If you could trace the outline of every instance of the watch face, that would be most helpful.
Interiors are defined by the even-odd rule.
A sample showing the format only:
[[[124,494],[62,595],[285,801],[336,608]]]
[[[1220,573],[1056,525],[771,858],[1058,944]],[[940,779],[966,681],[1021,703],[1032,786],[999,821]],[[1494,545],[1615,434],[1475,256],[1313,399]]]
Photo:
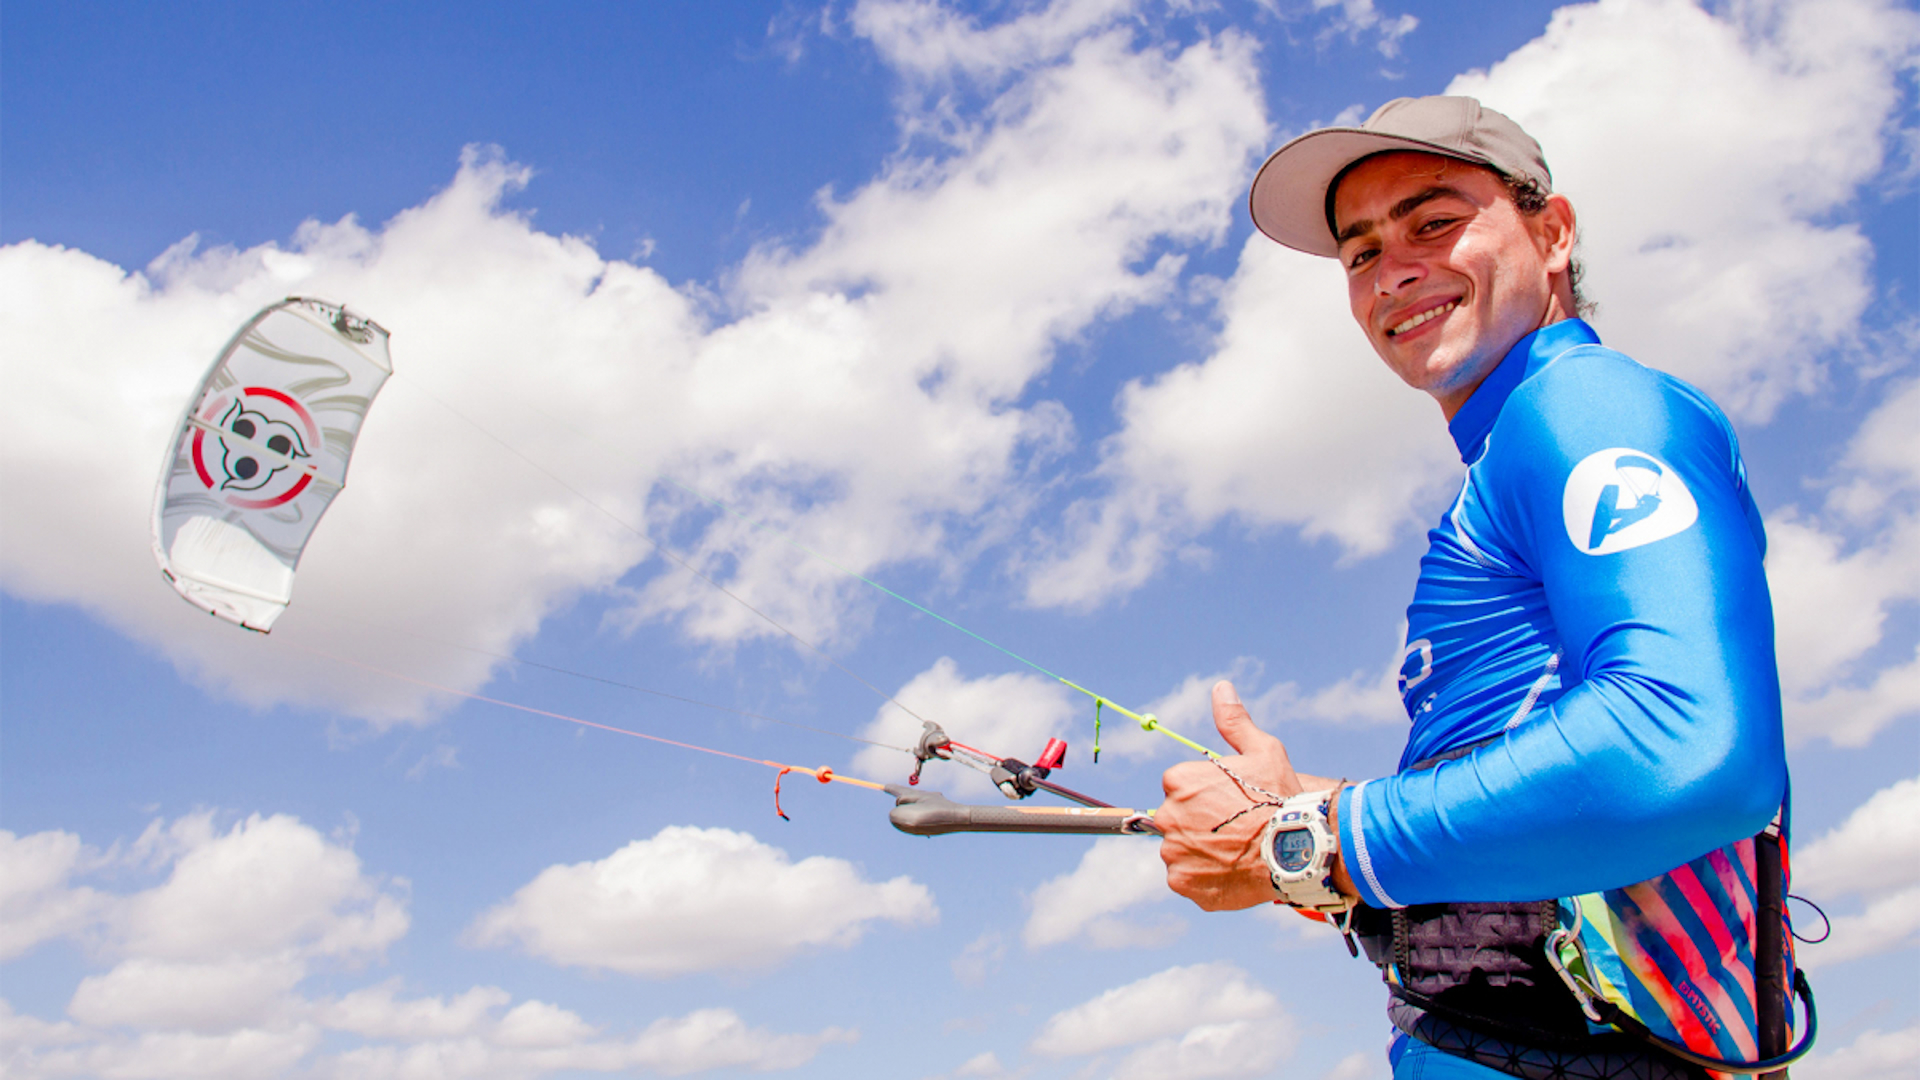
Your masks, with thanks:
[[[1274,840],[1274,853],[1276,865],[1284,872],[1295,873],[1303,871],[1312,864],[1315,854],[1315,844],[1313,834],[1304,828],[1279,832]]]

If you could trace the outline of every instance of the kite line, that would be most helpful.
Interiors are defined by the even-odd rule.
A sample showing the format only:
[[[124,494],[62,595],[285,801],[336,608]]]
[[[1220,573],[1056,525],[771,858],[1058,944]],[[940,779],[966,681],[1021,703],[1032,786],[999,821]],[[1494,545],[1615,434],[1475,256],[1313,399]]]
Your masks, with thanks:
[[[793,537],[787,530],[742,512],[726,502],[660,473],[656,479],[750,526],[755,531],[766,531],[793,549],[977,641],[1095,701],[1094,762],[1099,760],[1102,709],[1109,708],[1137,722],[1143,731],[1160,733],[1218,762],[1220,754],[1168,728],[1153,713],[1138,713],[1103,695],[1069,679],[845,565]],[[933,723],[702,571],[685,558],[659,542],[428,389],[417,377],[401,376],[401,382],[414,387],[438,405],[562,487],[607,518],[707,584],[922,723]],[[550,423],[608,451],[593,436],[530,405],[528,409],[546,418]]]
[[[215,359],[183,415],[154,498],[153,551],[162,572],[185,600],[204,611],[265,635],[289,603],[296,567],[315,525],[346,482],[348,461],[373,398],[394,372],[387,346],[389,332],[373,321],[325,300],[292,297],[263,309],[242,325]],[[917,721],[925,729],[912,750],[478,649],[470,651],[626,689],[906,752],[919,761],[907,785],[915,785],[927,760],[957,760],[985,772],[1013,800],[1044,789],[1082,805],[1069,811],[958,806],[937,795],[834,775],[831,769],[794,766],[620,728],[461,690],[288,642],[319,656],[444,693],[661,743],[776,768],[776,812],[781,778],[797,770],[826,783],[837,780],[896,794],[895,826],[926,836],[949,831],[1142,832],[1144,816],[1100,802],[1047,779],[1064,761],[1066,744],[1054,738],[1033,765],[992,755],[948,738],[944,730],[569,481],[411,377],[407,379],[422,395],[666,558]],[[1095,701],[1094,761],[1098,760],[1102,711],[1109,707],[1217,760],[1205,747],[1165,729],[1151,713],[1138,714],[807,546],[782,529],[663,474],[657,480],[761,531],[770,530],[786,545]],[[547,415],[550,422],[592,442],[593,437]]]

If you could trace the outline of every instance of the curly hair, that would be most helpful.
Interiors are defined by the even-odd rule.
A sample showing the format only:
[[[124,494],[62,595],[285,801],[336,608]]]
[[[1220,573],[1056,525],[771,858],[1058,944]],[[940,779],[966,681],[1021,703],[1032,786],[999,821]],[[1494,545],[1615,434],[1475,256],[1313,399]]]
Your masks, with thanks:
[[[1497,174],[1503,181],[1511,199],[1521,214],[1529,217],[1537,215],[1547,207],[1550,191],[1547,186],[1534,179]],[[1578,257],[1569,260],[1568,275],[1574,308],[1573,315],[1584,318],[1592,315],[1597,309],[1597,304],[1585,297],[1581,288],[1586,269]]]

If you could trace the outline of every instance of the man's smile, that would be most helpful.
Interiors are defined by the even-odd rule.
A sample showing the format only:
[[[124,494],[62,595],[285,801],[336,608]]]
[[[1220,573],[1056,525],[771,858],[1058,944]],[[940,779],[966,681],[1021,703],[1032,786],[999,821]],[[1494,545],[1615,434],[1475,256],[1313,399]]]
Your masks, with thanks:
[[[1461,301],[1457,298],[1419,312],[1390,327],[1385,334],[1390,338],[1398,338],[1427,323],[1454,310]]]

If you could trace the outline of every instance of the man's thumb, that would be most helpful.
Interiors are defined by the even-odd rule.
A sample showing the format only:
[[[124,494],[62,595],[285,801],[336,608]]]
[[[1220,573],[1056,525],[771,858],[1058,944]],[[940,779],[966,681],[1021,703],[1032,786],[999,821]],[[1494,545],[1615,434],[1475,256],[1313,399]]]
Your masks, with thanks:
[[[1236,752],[1244,754],[1256,742],[1266,735],[1254,723],[1230,680],[1220,680],[1212,688],[1212,710],[1217,729],[1223,738]]]

